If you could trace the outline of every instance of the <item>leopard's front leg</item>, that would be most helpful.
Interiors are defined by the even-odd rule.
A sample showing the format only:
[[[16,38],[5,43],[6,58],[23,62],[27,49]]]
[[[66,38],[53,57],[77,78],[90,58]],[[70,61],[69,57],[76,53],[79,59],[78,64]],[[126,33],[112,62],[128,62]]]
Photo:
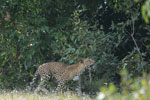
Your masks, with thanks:
[[[81,90],[81,75],[79,75],[78,78],[78,85],[76,89],[78,95],[81,95],[82,91]]]
[[[46,93],[46,95],[49,91],[46,89],[44,84],[46,80],[47,81],[50,77],[50,75],[43,75],[45,76],[41,77],[41,82],[40,83],[34,92],[36,93],[41,90],[42,91]]]
[[[63,86],[64,88],[64,80],[58,80],[58,85],[55,91],[55,93],[58,93],[60,91],[61,93]]]

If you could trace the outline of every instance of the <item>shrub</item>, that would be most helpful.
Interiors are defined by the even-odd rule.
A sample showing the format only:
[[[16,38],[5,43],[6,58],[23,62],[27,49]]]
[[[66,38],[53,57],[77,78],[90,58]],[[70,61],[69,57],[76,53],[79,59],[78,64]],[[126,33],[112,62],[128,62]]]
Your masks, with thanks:
[[[122,76],[121,88],[120,92],[118,92],[118,88],[115,85],[111,84],[107,87],[108,86],[101,87],[100,91],[102,91],[98,94],[97,99],[98,100],[149,100],[150,96],[149,93],[150,95],[150,76],[145,74],[144,73],[143,77],[138,77],[133,79],[133,78],[128,77],[127,73],[125,70],[121,72]]]

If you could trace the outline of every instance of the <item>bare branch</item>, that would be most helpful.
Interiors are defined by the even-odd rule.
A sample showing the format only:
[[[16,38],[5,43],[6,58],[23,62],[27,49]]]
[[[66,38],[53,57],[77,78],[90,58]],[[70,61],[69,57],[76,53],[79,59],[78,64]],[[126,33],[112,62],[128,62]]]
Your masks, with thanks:
[[[130,23],[132,24],[132,30],[131,37],[136,47],[141,59],[141,65],[143,69],[143,61],[142,52],[141,54],[140,49],[134,37],[135,31],[135,23],[134,22]],[[133,17],[133,16],[132,15],[132,17]]]

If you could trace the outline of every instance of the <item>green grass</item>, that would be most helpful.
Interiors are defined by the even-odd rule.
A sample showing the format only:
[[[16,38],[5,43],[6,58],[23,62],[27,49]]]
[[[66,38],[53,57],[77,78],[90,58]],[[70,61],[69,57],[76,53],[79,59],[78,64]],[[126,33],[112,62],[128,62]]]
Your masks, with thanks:
[[[122,74],[122,81],[120,85],[121,88],[119,88],[112,84],[109,84],[109,86],[104,86],[100,88],[100,92],[96,94],[98,95],[94,97],[96,98],[91,98],[87,95],[78,96],[76,93],[70,92],[65,92],[61,94],[57,95],[58,94],[50,93],[45,95],[40,93],[39,94],[35,94],[31,92],[19,92],[15,91],[9,92],[1,91],[0,94],[0,100],[150,100],[150,75],[143,74],[143,77],[131,78],[126,75],[128,75],[127,72],[124,71],[120,74]]]
[[[30,92],[29,94],[29,92],[27,93],[14,91],[12,92],[1,92],[0,95],[0,100],[92,100],[89,96],[85,95],[83,96],[79,96],[76,94],[68,92],[66,92],[62,94],[57,95],[53,93],[50,93],[46,95],[39,94],[35,94]]]

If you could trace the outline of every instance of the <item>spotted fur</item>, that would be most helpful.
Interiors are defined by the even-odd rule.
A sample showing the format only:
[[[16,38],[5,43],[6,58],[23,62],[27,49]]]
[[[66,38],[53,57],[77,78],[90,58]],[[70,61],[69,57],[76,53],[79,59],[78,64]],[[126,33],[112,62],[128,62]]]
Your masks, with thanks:
[[[34,80],[35,80],[37,75],[39,74],[41,77],[41,81],[36,90],[34,91],[36,92],[40,90],[45,91],[43,92],[48,92],[44,87],[44,82],[50,78],[52,76],[54,76],[56,79],[58,83],[58,85],[56,89],[56,91],[59,91],[64,85],[65,81],[71,80],[82,73],[85,69],[87,67],[89,67],[95,63],[95,61],[93,61],[93,60],[89,58],[86,58],[82,60],[76,64],[70,65],[65,64],[60,62],[53,62],[45,63],[41,65],[40,65],[35,74],[35,78],[34,76],[33,80],[30,85],[33,84]]]

